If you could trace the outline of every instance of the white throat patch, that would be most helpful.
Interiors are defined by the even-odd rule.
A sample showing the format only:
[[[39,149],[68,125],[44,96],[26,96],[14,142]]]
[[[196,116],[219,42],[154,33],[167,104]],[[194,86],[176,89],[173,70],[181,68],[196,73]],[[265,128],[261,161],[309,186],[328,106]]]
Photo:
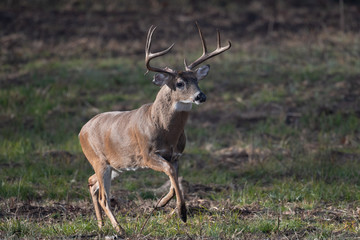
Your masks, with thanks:
[[[185,111],[187,112],[191,110],[192,108],[192,102],[184,102],[178,101],[180,102],[176,102],[174,108],[175,106],[175,111],[182,112],[180,111]]]

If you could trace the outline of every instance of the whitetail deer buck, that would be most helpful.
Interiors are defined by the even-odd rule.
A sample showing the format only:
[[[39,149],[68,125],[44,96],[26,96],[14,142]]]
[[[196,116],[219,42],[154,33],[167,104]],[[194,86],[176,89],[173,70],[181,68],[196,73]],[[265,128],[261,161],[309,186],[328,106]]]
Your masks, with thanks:
[[[219,30],[217,34],[217,47],[215,51],[208,53],[203,34],[197,24],[202,44],[203,52],[202,56],[188,66],[184,59],[185,71],[176,71],[167,67],[161,68],[150,66],[150,60],[166,54],[172,49],[174,44],[162,51],[155,53],[150,52],[152,37],[156,27],[151,26],[147,36],[145,51],[145,61],[148,71],[157,72],[153,79],[153,83],[161,87],[154,102],[142,106],[138,109],[130,111],[118,111],[101,113],[93,118],[82,127],[79,137],[83,152],[96,173],[88,179],[89,187],[93,202],[99,227],[103,226],[101,208],[109,218],[113,226],[120,234],[124,234],[124,230],[118,223],[111,210],[109,201],[111,180],[119,175],[123,170],[134,170],[138,168],[150,168],[154,170],[163,172],[170,178],[171,184],[170,190],[164,198],[159,202],[158,206],[163,208],[176,194],[177,206],[177,211],[182,220],[187,222],[186,208],[183,195],[179,187],[178,176],[178,160],[184,150],[186,142],[186,137],[184,133],[184,127],[193,103],[198,104],[206,102],[206,95],[199,89],[198,82],[208,74],[209,64],[193,70],[197,66],[206,60],[228,50],[231,46],[230,40],[227,46],[221,47]]]

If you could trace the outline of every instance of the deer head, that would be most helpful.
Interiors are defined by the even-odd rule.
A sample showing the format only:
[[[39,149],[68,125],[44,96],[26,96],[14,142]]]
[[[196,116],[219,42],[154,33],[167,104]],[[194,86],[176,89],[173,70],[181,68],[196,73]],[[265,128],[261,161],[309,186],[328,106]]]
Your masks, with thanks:
[[[217,47],[214,51],[209,53],[207,49],[206,43],[199,25],[196,23],[197,28],[199,33],[202,45],[203,53],[200,57],[188,66],[184,58],[185,71],[177,71],[168,67],[162,68],[154,67],[150,65],[150,61],[155,58],[166,54],[171,50],[174,44],[162,51],[154,53],[151,53],[150,48],[151,48],[152,36],[156,28],[153,26],[150,27],[147,37],[145,51],[145,63],[148,71],[158,72],[154,76],[153,83],[158,86],[163,86],[165,85],[173,91],[172,95],[177,104],[176,107],[182,109],[183,104],[191,105],[192,103],[199,104],[206,101],[206,96],[200,89],[198,85],[199,81],[206,77],[210,69],[209,65],[202,66],[194,70],[194,68],[209,59],[231,48],[231,43],[229,40],[227,46],[221,47],[220,33],[217,30]]]

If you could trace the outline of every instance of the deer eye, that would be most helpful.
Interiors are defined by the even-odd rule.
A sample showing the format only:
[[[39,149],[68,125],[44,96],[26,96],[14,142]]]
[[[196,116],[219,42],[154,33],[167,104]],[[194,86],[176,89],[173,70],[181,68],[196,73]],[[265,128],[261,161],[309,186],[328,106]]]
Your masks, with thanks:
[[[181,88],[184,87],[184,83],[182,82],[177,82],[176,85],[177,88]]]

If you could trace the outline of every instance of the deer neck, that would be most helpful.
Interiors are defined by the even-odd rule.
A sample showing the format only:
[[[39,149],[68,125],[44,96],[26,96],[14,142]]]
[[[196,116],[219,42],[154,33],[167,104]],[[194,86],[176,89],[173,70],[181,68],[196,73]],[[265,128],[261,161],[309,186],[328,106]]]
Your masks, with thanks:
[[[152,106],[151,113],[152,119],[157,127],[161,129],[165,130],[171,133],[176,134],[176,132],[182,133],[188,118],[190,108],[179,109],[177,106],[178,103],[173,98],[171,89],[165,85],[160,90]],[[182,111],[187,110],[189,111]]]

